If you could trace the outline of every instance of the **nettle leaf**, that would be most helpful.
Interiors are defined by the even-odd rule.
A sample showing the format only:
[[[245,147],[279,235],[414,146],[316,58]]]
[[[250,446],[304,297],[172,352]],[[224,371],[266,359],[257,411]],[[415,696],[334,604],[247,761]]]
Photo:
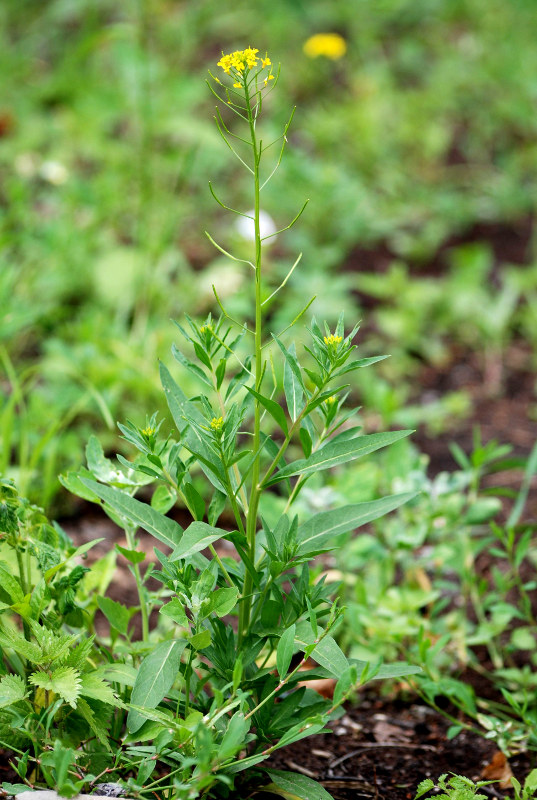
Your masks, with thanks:
[[[98,606],[112,627],[116,629],[120,633],[125,636],[127,635],[128,624],[130,619],[130,614],[128,609],[120,603],[111,599],[112,598],[98,596],[97,599]]]
[[[13,575],[13,569],[5,562],[0,562],[0,584],[4,590],[9,596],[13,603],[22,603],[24,599],[24,593],[18,580]]]
[[[217,528],[200,521],[195,521],[185,530],[180,542],[178,543],[170,557],[171,561],[187,558],[187,557],[204,549],[217,540],[228,535],[229,531]]]
[[[131,696],[131,703],[139,707],[146,707],[150,709],[155,709],[172,686],[177,676],[182,654],[187,644],[187,639],[174,639],[158,643],[153,650],[142,662]],[[136,732],[148,717],[138,711],[130,709],[127,719],[127,727],[130,733]]]
[[[77,703],[77,711],[83,716],[90,728],[104,747],[111,753],[111,748],[108,736],[108,730],[95,714],[93,710],[87,702],[81,697],[79,697]]]
[[[19,655],[33,663],[39,664],[42,660],[42,652],[40,647],[34,642],[29,642],[21,635],[11,630],[0,631],[0,646],[12,649]]]
[[[183,530],[179,524],[172,519],[163,515],[155,510],[151,506],[132,497],[115,488],[105,486],[89,479],[82,479],[83,483],[121,515],[131,522],[147,531],[160,541],[172,548],[176,546],[181,538]]]
[[[80,694],[86,697],[89,697],[114,706],[118,706],[118,700],[111,687],[103,678],[104,670],[97,670],[82,675],[80,679]]]
[[[346,441],[329,442],[321,449],[313,453],[308,459],[300,459],[287,465],[262,485],[270,486],[286,478],[296,475],[307,475],[345,463],[364,456],[393,443],[411,434],[412,430],[403,430],[401,431],[389,432],[365,435]]]
[[[29,682],[45,690],[53,692],[57,694],[66,702],[74,708],[76,707],[76,702],[80,694],[81,684],[80,673],[71,667],[61,667],[50,672],[38,672],[34,673],[29,676]]]
[[[341,507],[333,510],[318,513],[309,519],[298,528],[297,535],[299,546],[298,553],[317,551],[339,534],[352,531],[364,524],[380,517],[397,508],[416,496],[417,492],[410,492],[389,496],[377,500],[359,503]]]
[[[265,770],[275,785],[287,794],[302,800],[333,800],[333,797],[316,781],[304,775],[285,771],[269,769]]]
[[[10,705],[24,699],[27,694],[25,680],[20,676],[11,674],[3,676],[0,680],[0,708]]]

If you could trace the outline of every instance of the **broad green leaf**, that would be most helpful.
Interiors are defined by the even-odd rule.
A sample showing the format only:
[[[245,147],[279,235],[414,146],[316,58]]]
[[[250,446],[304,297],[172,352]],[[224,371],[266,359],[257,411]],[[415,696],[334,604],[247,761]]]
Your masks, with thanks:
[[[287,793],[303,800],[333,800],[332,796],[316,781],[302,774],[279,770],[265,769],[265,770],[275,785]]]
[[[189,621],[186,614],[183,601],[176,597],[159,609],[160,613],[170,618],[182,627],[189,629]]]
[[[120,603],[113,600],[111,598],[98,596],[97,599],[98,606],[112,627],[116,629],[120,633],[125,636],[127,635],[128,624],[130,619],[130,614],[128,609]]]
[[[296,625],[293,624],[283,633],[278,643],[277,650],[277,669],[280,679],[283,680],[287,674],[292,658],[294,647],[294,641],[296,630]]]
[[[171,561],[183,559],[206,548],[215,541],[229,534],[229,532],[212,526],[200,521],[195,521],[186,528],[180,542],[178,543],[170,557]]]
[[[325,635],[317,645],[312,654],[312,658],[319,664],[328,670],[338,679],[343,672],[349,668],[349,662],[333,638],[329,635]],[[303,649],[315,641],[311,627],[307,621],[303,621],[297,625],[297,629],[295,637],[295,641],[299,643]]]
[[[209,629],[205,629],[190,637],[189,642],[195,650],[199,650],[203,649],[207,647],[211,644],[211,637]]]
[[[203,499],[192,483],[188,482],[185,482],[182,487],[187,501],[195,519],[196,520],[203,520],[205,513],[205,503]]]
[[[130,665],[118,663],[109,664],[104,667],[102,674],[109,681],[117,684],[133,687],[138,675],[138,670]]]
[[[183,530],[179,524],[172,519],[161,514],[147,504],[127,495],[120,490],[102,485],[94,481],[83,479],[83,483],[121,515],[136,525],[150,533],[163,543],[173,548],[178,544],[183,534]]]
[[[236,604],[238,599],[239,591],[236,587],[226,587],[217,589],[209,598],[210,601],[208,613],[214,613],[219,617],[229,614]]]
[[[250,394],[254,396],[269,413],[283,431],[286,436],[288,432],[287,419],[283,410],[277,402],[263,395],[248,386],[246,387]]]
[[[92,698],[111,705],[118,706],[118,700],[109,684],[103,679],[104,671],[105,670],[101,669],[81,675],[80,680],[80,695]]]
[[[297,533],[297,539],[299,546],[298,553],[314,551],[324,548],[324,545],[339,534],[352,531],[368,522],[372,521],[397,508],[416,496],[416,492],[410,492],[379,499],[341,507],[336,509],[316,514],[299,527]]]
[[[36,643],[27,641],[23,636],[11,630],[0,631],[0,646],[12,649],[19,655],[33,663],[40,663],[42,660],[42,653],[41,649]]]
[[[409,435],[414,431],[408,430],[371,434],[357,437],[353,439],[329,443],[306,459],[301,459],[289,464],[266,482],[263,486],[270,486],[288,477],[300,474],[307,475],[357,459],[395,442]]]
[[[131,696],[131,704],[152,709],[157,707],[172,686],[178,674],[181,656],[187,644],[187,639],[174,639],[158,643],[153,650],[142,662]],[[131,708],[127,718],[127,727],[130,733],[137,731],[142,725],[147,717]]]
[[[49,673],[47,672],[37,672],[30,675],[28,679],[30,683],[46,690],[54,692],[60,696],[63,700],[75,708],[77,699],[81,692],[81,684],[79,672],[70,667],[61,667]]]
[[[12,674],[3,676],[0,680],[0,708],[10,705],[24,699],[27,693],[24,679],[20,676]]]

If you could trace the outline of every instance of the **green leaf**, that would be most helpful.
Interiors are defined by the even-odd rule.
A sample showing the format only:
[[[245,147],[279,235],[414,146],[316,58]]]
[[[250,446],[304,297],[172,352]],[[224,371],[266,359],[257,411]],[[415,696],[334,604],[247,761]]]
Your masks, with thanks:
[[[207,647],[211,644],[211,635],[209,629],[205,629],[190,637],[189,642],[195,650],[199,650],[203,649]]]
[[[312,454],[309,458],[298,460],[289,464],[274,476],[265,482],[263,486],[270,486],[288,477],[300,474],[307,475],[351,461],[366,455],[391,444],[409,435],[414,431],[408,430],[388,432],[359,436],[353,439],[328,443],[321,449]]]
[[[288,351],[277,338],[273,336],[281,350],[285,358],[284,371],[284,390],[288,412],[293,422],[296,420],[302,410],[304,403],[305,388],[296,355],[295,343],[292,343]]]
[[[243,747],[245,743],[245,738],[250,728],[250,724],[244,717],[243,712],[238,711],[230,719],[225,733],[221,741],[218,746],[218,757],[221,762],[235,755],[235,753]]]
[[[155,709],[172,686],[178,674],[181,656],[187,644],[187,639],[174,639],[158,643],[150,654],[144,658],[141,664],[131,697],[132,705],[147,707],[149,709]],[[127,726],[129,733],[133,733],[141,727],[147,717],[131,708],[127,718]]]
[[[77,699],[80,694],[81,684],[79,672],[70,667],[61,667],[49,673],[45,672],[37,672],[30,675],[28,679],[30,683],[46,690],[54,692],[60,696],[63,700],[75,708]]]
[[[225,507],[227,499],[227,495],[217,490],[215,490],[209,506],[207,516],[209,524],[214,526],[218,520]]]
[[[120,603],[106,597],[97,596],[97,600],[98,606],[112,627],[116,629],[120,633],[125,636],[127,635],[128,625],[130,618],[130,614],[128,609]]]
[[[102,670],[103,676],[109,681],[117,684],[133,687],[138,675],[138,670],[130,665],[118,663],[108,664]]]
[[[108,738],[108,730],[102,722],[98,719],[87,701],[80,697],[77,702],[77,711],[82,715],[97,738],[110,753],[111,751],[111,747]]]
[[[210,544],[226,535],[230,532],[212,526],[200,521],[195,521],[186,528],[180,542],[178,543],[170,557],[171,561],[183,559],[206,548]]]
[[[82,479],[83,483],[121,515],[131,522],[147,531],[163,543],[173,548],[178,544],[183,534],[183,530],[179,524],[170,518],[159,513],[149,505],[129,496],[116,488],[108,487],[87,479]]]
[[[237,603],[239,591],[236,587],[227,587],[223,588],[220,588],[209,597],[210,602],[208,610],[208,613],[214,613],[219,617],[225,616],[225,615],[230,613]]]
[[[129,550],[117,544],[116,543],[115,547],[117,551],[121,554],[131,563],[136,565],[143,562],[146,557],[146,553],[136,550]]]
[[[299,553],[314,551],[324,547],[324,545],[339,534],[352,531],[368,522],[372,521],[397,508],[416,496],[415,491],[401,494],[389,496],[373,501],[359,503],[316,514],[299,527],[297,533],[297,539],[299,546]]]
[[[189,621],[186,614],[183,601],[176,597],[159,609],[160,613],[170,618],[182,627],[189,629]]]
[[[248,386],[246,388],[250,394],[254,396],[269,413],[283,431],[286,436],[288,432],[287,419],[283,410],[277,402],[263,395]]]
[[[104,671],[105,670],[101,669],[81,675],[80,680],[80,694],[86,697],[89,697],[114,706],[118,706],[118,700],[109,684],[103,679]]]
[[[267,769],[265,770],[275,785],[287,793],[303,800],[333,800],[333,797],[316,781],[304,775],[280,770]]]
[[[192,483],[188,482],[185,482],[182,488],[189,506],[193,513],[194,518],[199,521],[202,520],[205,514],[205,503],[203,499]]]
[[[11,705],[25,698],[27,693],[24,679],[20,676],[12,674],[3,676],[0,680],[0,708]]]
[[[177,347],[174,343],[172,346],[172,353],[175,359],[200,381],[209,387],[213,388],[212,382],[201,368],[188,359]]]
[[[0,584],[5,591],[10,597],[13,603],[21,603],[24,599],[24,592],[23,592],[19,582],[13,575],[13,569],[5,562],[0,562]]]
[[[296,625],[293,624],[283,633],[278,643],[277,650],[277,669],[280,679],[283,680],[287,674],[292,658],[294,647],[294,641],[296,630]]]
[[[338,678],[349,668],[349,662],[333,638],[329,635],[325,635],[317,645],[311,655],[314,660],[322,666],[329,670],[331,674]],[[303,621],[297,625],[295,640],[302,645],[302,650],[315,642],[311,628],[307,621]]]

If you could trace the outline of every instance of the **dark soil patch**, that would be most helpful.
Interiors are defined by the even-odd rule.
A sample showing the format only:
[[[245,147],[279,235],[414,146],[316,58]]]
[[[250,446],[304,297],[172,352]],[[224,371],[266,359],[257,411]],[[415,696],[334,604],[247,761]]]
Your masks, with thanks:
[[[350,708],[342,719],[332,723],[333,734],[317,735],[299,742],[274,754],[266,764],[275,768],[302,773],[320,782],[336,800],[359,800],[367,798],[382,800],[412,800],[419,782],[427,778],[437,779],[442,773],[453,772],[477,780],[482,779],[482,771],[491,761],[496,751],[491,742],[466,730],[452,740],[447,739],[448,724],[443,717],[422,704],[385,699],[370,694],[354,708]],[[511,765],[515,776],[522,779],[530,768],[528,757],[512,758]],[[505,797],[492,786],[485,791],[489,797]]]

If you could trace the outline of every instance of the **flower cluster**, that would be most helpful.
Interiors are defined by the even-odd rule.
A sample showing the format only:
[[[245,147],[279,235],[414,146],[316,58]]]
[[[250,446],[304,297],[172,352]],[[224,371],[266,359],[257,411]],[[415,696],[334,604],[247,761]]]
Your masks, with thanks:
[[[223,427],[224,421],[222,416],[221,416],[217,418],[215,417],[211,420],[210,427],[212,430],[218,433],[221,432]]]
[[[303,49],[305,54],[312,59],[321,56],[334,60],[340,59],[346,52],[347,46],[343,37],[335,33],[321,33],[311,36],[304,44]]]
[[[331,334],[329,336],[325,336],[324,339],[325,344],[329,346],[335,346],[339,344],[342,340],[342,338],[343,337]]]
[[[234,88],[242,88],[243,84],[239,81],[244,79],[248,72],[255,68],[263,69],[266,67],[272,67],[272,62],[266,53],[264,58],[257,55],[258,49],[249,47],[241,51],[238,50],[228,54],[223,54],[217,65],[223,69],[225,73],[235,78]],[[269,80],[273,80],[272,70],[264,81],[265,86]]]

